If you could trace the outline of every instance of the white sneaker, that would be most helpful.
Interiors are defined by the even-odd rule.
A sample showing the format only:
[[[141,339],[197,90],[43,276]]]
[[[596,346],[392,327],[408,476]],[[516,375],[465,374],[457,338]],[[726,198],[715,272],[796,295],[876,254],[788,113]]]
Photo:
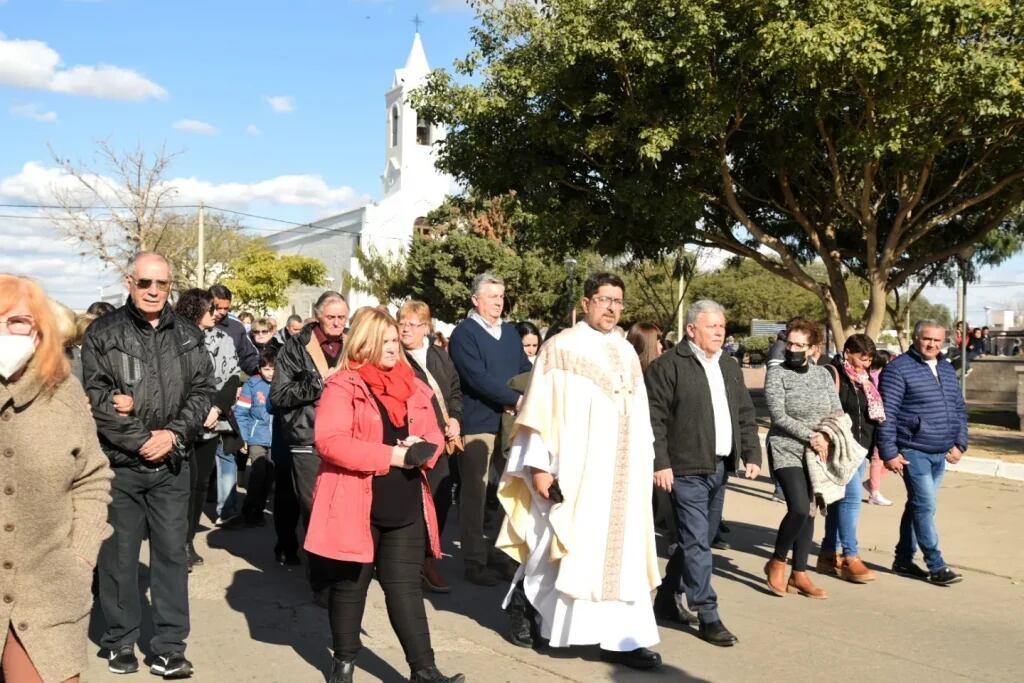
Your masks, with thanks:
[[[882,495],[880,491],[876,491],[871,494],[868,499],[868,503],[870,504],[882,506],[889,506],[893,505],[893,502]]]

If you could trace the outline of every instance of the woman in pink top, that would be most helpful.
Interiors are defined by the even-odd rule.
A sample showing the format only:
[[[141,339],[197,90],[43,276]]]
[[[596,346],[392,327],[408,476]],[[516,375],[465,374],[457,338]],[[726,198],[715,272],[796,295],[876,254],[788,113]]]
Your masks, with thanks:
[[[420,574],[428,540],[433,557],[440,557],[436,517],[426,475],[439,456],[443,441],[432,406],[430,388],[416,378],[404,357],[396,321],[385,311],[366,307],[357,312],[345,346],[341,369],[328,380],[315,416],[315,446],[321,460],[304,549],[316,556],[310,563],[312,583],[329,586],[329,616],[335,652],[330,683],[352,682],[355,658],[361,646],[360,631],[368,587],[375,571],[385,595],[389,617],[412,671],[411,680],[420,683],[462,682],[462,674],[446,677],[436,669],[424,606]]]

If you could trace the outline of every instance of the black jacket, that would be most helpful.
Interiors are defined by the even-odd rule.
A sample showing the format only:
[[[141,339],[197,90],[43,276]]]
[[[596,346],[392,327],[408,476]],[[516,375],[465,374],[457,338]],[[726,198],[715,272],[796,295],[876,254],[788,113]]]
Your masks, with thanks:
[[[324,388],[324,382],[306,348],[318,323],[310,323],[294,336],[288,338],[277,355],[270,395],[271,413],[281,417],[280,424],[283,429],[283,441],[286,446],[312,446],[314,441],[314,423],[316,407]]]
[[[462,392],[459,377],[454,365],[446,352],[438,346],[432,344],[428,347],[426,360],[427,368],[437,384],[445,401],[449,416],[461,422],[462,418],[463,402]],[[407,350],[406,357],[418,378],[429,386],[425,372],[419,366],[413,356]],[[443,434],[445,426],[439,404],[435,398],[432,399],[439,426]]]
[[[165,306],[155,329],[130,301],[122,307],[96,320],[89,328],[83,341],[82,362],[85,389],[89,397],[101,444],[113,466],[147,466],[137,453],[155,430],[166,429],[174,432],[184,444],[192,444],[196,439],[209,412],[214,391],[213,367],[206,349],[202,331],[191,322],[174,314],[170,306]],[[121,416],[113,409],[112,396],[117,393],[131,395],[135,405],[131,415]]]
[[[852,424],[851,433],[859,444],[870,451],[874,448],[877,423],[869,418],[867,398],[862,387],[854,384],[850,379],[843,368],[843,360],[841,356],[836,356],[827,367],[833,375],[838,377],[839,382],[838,387],[840,402],[845,413],[850,416]]]
[[[686,340],[664,353],[650,365],[645,373],[655,445],[655,471],[671,468],[675,475],[712,474],[716,467],[714,416],[710,389],[705,371]],[[730,470],[738,469],[740,457],[747,464],[761,464],[761,453],[754,406],[744,382],[741,368],[735,359],[722,352],[719,362],[726,389],[732,424],[733,446],[727,464]]]
[[[229,315],[224,317],[221,321],[217,323],[217,327],[221,329],[233,339],[238,359],[239,368],[247,375],[252,376],[258,374],[259,356],[258,352],[241,322]]]

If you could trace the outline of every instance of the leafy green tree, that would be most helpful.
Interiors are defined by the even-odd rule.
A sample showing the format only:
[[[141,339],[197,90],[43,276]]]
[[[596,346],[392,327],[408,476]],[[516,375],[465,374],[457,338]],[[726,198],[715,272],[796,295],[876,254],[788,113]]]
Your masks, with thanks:
[[[278,255],[260,241],[248,247],[230,263],[227,276],[220,280],[231,289],[235,299],[240,305],[259,315],[283,306],[287,303],[286,289],[293,284],[316,286],[324,284],[327,269],[323,262],[316,258],[294,255]]]
[[[934,264],[949,262],[995,233],[1009,237],[988,255],[998,261],[1019,248],[1024,192],[1024,27],[1019,0],[734,0],[726,3],[701,0],[547,0],[541,7],[527,2],[480,3],[473,51],[455,67],[465,81],[438,70],[414,100],[419,112],[450,129],[440,148],[440,166],[485,195],[512,192],[532,215],[535,239],[556,251],[594,249],[603,254],[661,255],[689,242],[719,248],[749,259],[818,298],[839,340],[861,322],[875,336],[885,321],[890,294]],[[869,305],[864,309],[850,288],[859,279],[865,283]],[[812,265],[824,267],[824,278],[814,277]]]

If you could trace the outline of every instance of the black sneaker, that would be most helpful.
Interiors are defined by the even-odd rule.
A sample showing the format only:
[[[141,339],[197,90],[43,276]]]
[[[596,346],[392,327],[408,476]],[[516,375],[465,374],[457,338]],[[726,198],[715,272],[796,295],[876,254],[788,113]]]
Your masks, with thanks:
[[[161,676],[165,679],[179,679],[192,677],[193,669],[192,663],[187,660],[182,652],[175,652],[169,654],[156,656],[153,661],[150,667],[150,673]]]
[[[108,652],[108,671],[117,674],[127,674],[137,672],[139,668],[139,663],[134,651],[134,645],[129,645]]]
[[[899,562],[895,562],[892,566],[892,571],[896,574],[904,577],[922,580],[930,580],[930,575],[928,572],[912,562],[905,564]]]
[[[929,582],[936,585],[946,586],[954,584],[963,580],[963,576],[955,572],[947,566],[937,571],[930,573],[928,577]]]

